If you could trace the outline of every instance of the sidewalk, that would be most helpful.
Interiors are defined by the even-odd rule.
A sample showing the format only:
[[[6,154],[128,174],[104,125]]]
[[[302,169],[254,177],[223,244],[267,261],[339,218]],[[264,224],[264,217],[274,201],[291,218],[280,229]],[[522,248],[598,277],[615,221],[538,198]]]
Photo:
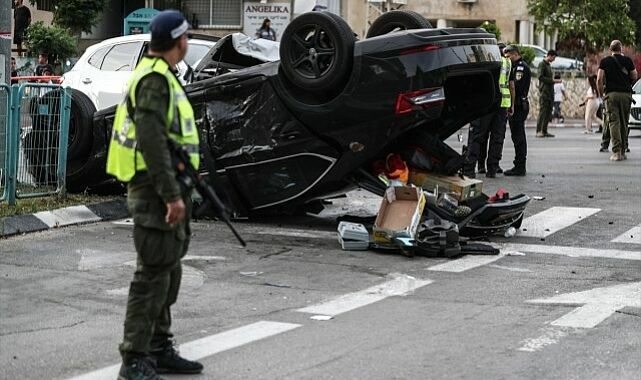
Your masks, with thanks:
[[[584,128],[586,122],[582,119],[565,119],[565,123],[558,123],[550,122],[547,128]],[[526,128],[536,128],[537,119],[526,119]],[[596,127],[597,130],[599,126],[593,123],[593,127]]]

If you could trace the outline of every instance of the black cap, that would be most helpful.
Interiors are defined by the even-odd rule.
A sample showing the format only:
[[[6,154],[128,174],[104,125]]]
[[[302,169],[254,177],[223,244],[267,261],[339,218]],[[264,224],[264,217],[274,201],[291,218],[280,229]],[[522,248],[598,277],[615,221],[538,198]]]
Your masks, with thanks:
[[[548,49],[547,55],[550,56],[556,56],[554,57],[558,56],[557,52],[555,50],[551,49],[549,51]]]
[[[513,45],[511,44],[507,46],[506,47],[504,50],[505,53],[510,53],[514,52],[515,53],[520,54],[520,53],[519,49],[517,45]]]
[[[152,18],[150,25],[151,36],[152,40],[173,40],[183,35],[189,29],[189,25],[182,13],[176,10],[166,10],[159,13]]]

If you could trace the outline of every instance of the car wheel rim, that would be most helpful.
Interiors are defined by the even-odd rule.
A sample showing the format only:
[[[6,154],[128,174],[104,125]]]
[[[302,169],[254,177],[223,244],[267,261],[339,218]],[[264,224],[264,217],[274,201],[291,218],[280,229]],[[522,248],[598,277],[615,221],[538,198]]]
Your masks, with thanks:
[[[321,25],[305,25],[295,32],[292,36],[293,42],[290,57],[291,65],[298,75],[310,79],[317,79],[323,77],[332,69],[335,64],[336,58],[336,45],[330,34],[325,31]]]

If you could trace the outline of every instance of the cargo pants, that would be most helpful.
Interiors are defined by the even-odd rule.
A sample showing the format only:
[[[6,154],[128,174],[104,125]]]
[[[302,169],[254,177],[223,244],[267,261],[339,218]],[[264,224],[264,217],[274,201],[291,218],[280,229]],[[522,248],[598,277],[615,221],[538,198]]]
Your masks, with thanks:
[[[628,125],[630,114],[632,98],[631,93],[621,92],[610,92],[605,95],[604,99],[606,103],[606,109],[609,133],[612,144],[612,151],[615,153],[624,153],[628,147]]]
[[[134,244],[137,254],[136,269],[130,286],[124,325],[124,338],[119,347],[124,363],[129,363],[132,359],[147,356],[149,352],[164,347],[173,336],[171,332],[171,306],[176,302],[180,286],[182,273],[181,260],[187,252],[191,235],[189,224],[192,209],[190,197],[183,197],[186,207],[186,219],[174,228],[169,227],[165,222],[166,207],[160,198],[151,201],[128,198],[128,207],[134,219]]]
[[[552,118],[553,97],[549,97],[542,94],[539,100],[540,107],[539,110],[539,114],[537,122],[537,128],[536,132],[546,134],[548,133],[548,125]]]

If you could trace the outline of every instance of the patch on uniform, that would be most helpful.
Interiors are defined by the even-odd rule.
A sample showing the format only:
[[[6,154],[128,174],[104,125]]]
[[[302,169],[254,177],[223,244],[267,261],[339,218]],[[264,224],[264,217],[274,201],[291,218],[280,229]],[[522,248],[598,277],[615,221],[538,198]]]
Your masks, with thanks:
[[[519,71],[517,71],[515,75],[515,79],[518,81],[522,79],[523,77],[523,72]]]

